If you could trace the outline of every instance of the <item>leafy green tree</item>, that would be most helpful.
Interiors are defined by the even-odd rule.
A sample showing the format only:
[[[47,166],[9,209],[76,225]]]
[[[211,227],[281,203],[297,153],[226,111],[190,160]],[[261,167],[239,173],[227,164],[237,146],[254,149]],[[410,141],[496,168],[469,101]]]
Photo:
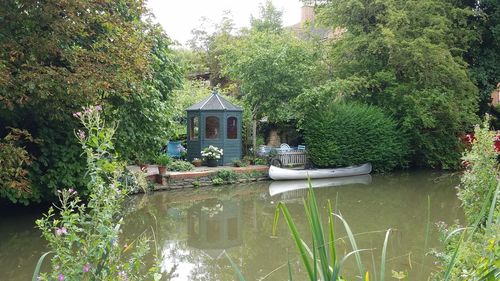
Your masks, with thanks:
[[[73,131],[80,126],[71,114],[90,104],[102,104],[106,118],[113,120],[127,115],[122,111],[134,108],[131,104],[143,103],[142,108],[151,109],[158,104],[152,101],[164,100],[164,94],[172,86],[174,74],[162,75],[171,71],[170,66],[172,62],[165,60],[153,48],[166,47],[158,45],[156,28],[147,20],[145,4],[143,0],[97,1],[43,1],[9,0],[0,2],[0,107],[0,136],[7,135],[9,127],[25,130],[40,142],[26,147],[27,151],[35,160],[29,167],[29,178],[32,182],[31,193],[21,196],[24,202],[50,197],[60,187],[84,187],[84,164]],[[145,118],[136,118],[122,122],[135,128],[148,125],[142,123]],[[123,148],[127,142],[121,130],[126,127],[119,126],[117,146]],[[124,156],[128,157],[128,152],[122,149]],[[139,142],[136,151],[141,151],[139,145],[144,144]],[[149,135],[157,134],[152,130]]]
[[[254,31],[259,32],[263,32],[280,33],[283,31],[282,16],[283,12],[276,9],[276,7],[272,3],[272,1],[268,0],[263,5],[262,2],[259,6],[259,17],[257,18],[252,15],[250,20],[251,28]]]
[[[195,55],[186,57],[190,59],[190,64],[194,64],[196,66],[190,74],[202,74],[206,72],[208,73],[211,86],[225,88],[229,82],[227,77],[222,72],[222,66],[220,58],[224,51],[224,47],[232,42],[235,31],[234,22],[230,11],[225,11],[220,22],[212,25],[206,18],[202,18],[202,23],[200,27],[192,30],[193,38],[188,43],[192,53]],[[209,31],[208,29],[213,29],[213,32]]]
[[[172,91],[182,84],[182,74],[181,70],[175,61],[175,55],[169,48],[171,41],[158,27],[152,35],[152,42],[150,71],[151,76],[143,81],[141,89],[142,93],[133,95],[129,97],[117,97],[111,100],[113,107],[113,111],[108,119],[115,120],[119,120],[120,125],[116,133],[116,148],[120,155],[125,160],[144,160],[151,161],[165,145],[169,137],[172,115],[171,111],[173,106]]]
[[[454,5],[452,1],[443,0],[405,1],[401,0],[383,1],[373,1],[342,0],[340,1],[324,1],[319,8],[319,18],[324,24],[335,27],[342,27],[346,30],[340,39],[331,42],[331,47],[328,59],[333,66],[330,86],[349,86],[352,91],[343,93],[342,88],[332,88],[333,92],[342,95],[344,99],[350,99],[380,106],[397,120],[401,129],[409,138],[409,149],[411,153],[411,160],[414,165],[447,168],[457,167],[460,154],[460,142],[458,137],[462,132],[470,130],[477,119],[477,89],[469,76],[463,56],[474,36],[465,24],[461,24],[457,19],[466,20],[472,11]]]
[[[495,0],[483,0],[479,1],[464,1],[467,6],[477,12],[470,17],[470,21],[476,30],[478,37],[472,44],[468,52],[465,57],[471,68],[471,73],[480,92],[481,111],[483,112],[487,109],[487,105],[490,101],[490,95],[500,81],[500,49],[500,2]]]
[[[240,84],[241,98],[249,105],[255,118],[268,117],[271,122],[286,122],[296,117],[291,110],[290,101],[311,85],[312,74],[314,73],[316,59],[314,50],[305,42],[298,39],[289,34],[282,35],[263,32],[254,32],[247,36],[244,36],[228,47],[223,57],[225,73]]]

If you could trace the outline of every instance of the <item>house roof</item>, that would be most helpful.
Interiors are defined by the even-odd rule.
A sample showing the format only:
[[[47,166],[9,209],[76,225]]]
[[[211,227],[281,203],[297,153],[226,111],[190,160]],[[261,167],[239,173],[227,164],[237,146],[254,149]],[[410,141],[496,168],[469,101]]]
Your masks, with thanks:
[[[230,111],[243,111],[242,107],[233,104],[228,101],[223,97],[219,95],[215,90],[210,96],[186,109],[189,111],[208,110],[225,111],[223,110]]]

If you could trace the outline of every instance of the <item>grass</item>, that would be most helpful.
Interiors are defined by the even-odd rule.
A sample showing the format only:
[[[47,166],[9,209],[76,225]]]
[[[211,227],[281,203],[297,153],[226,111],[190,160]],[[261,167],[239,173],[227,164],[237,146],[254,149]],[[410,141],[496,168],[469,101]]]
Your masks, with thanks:
[[[361,259],[360,253],[372,249],[359,249],[356,242],[354,235],[347,221],[339,214],[333,212],[331,201],[328,201],[328,222],[326,226],[323,226],[316,198],[314,192],[310,183],[307,196],[304,200],[305,211],[309,227],[308,235],[312,236],[311,245],[308,245],[303,239],[285,203],[279,202],[276,207],[272,232],[275,236],[280,215],[282,215],[287,225],[293,240],[299,253],[301,261],[307,273],[308,280],[313,281],[343,281],[341,271],[345,262],[352,256],[354,256],[361,280],[370,281],[370,273],[366,271]],[[335,229],[334,220],[339,219],[342,223],[345,229],[352,248],[352,250],[340,259],[335,244]],[[387,247],[391,230],[386,231],[382,252],[380,268],[380,277],[378,281],[385,281],[385,268],[387,252]],[[229,257],[227,256],[240,281],[245,280],[239,269]],[[293,280],[292,271],[288,261],[288,268],[289,280]]]

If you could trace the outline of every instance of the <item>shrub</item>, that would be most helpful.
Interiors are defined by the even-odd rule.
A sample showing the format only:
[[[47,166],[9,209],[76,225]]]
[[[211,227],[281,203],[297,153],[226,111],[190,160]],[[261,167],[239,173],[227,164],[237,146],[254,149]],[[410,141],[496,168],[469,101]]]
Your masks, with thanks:
[[[214,177],[213,179],[212,177],[212,181],[211,179],[213,185],[220,185],[224,184],[224,180],[222,178],[218,177]]]
[[[228,182],[231,183],[237,181],[239,177],[239,175],[235,172],[231,170],[225,169],[217,171],[216,176],[216,177],[221,178],[224,182]]]
[[[497,178],[498,173],[497,153],[493,144],[495,133],[488,130],[488,117],[481,127],[475,126],[475,139],[470,150],[466,152],[463,158],[466,170],[462,176],[458,197],[462,201],[468,224],[465,228],[457,226],[447,229],[442,227],[443,238],[445,245],[445,252],[437,255],[441,262],[442,267],[447,268],[434,277],[438,280],[500,280],[500,268],[498,264],[500,257],[500,201],[498,196],[500,192],[500,183]]]
[[[249,165],[245,162],[240,160],[234,160],[232,163],[234,167],[246,167]]]
[[[190,171],[194,169],[194,166],[190,163],[185,161],[179,160],[175,160],[177,161],[173,161],[168,167],[169,170],[172,171]]]
[[[346,166],[370,162],[376,171],[386,171],[405,164],[406,147],[404,138],[398,132],[396,123],[382,112],[379,108],[372,106],[355,103],[331,103],[308,115],[303,123],[304,136],[312,162],[318,167],[331,167]]]

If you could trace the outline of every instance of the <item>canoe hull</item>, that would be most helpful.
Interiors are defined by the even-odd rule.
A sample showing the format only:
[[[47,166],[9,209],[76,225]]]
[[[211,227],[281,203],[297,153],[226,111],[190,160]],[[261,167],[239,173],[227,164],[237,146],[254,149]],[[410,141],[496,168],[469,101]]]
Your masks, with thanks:
[[[274,180],[293,180],[306,179],[310,178],[313,179],[330,178],[345,177],[361,175],[369,174],[372,170],[372,167],[370,163],[365,164],[356,166],[351,166],[342,168],[328,169],[306,170],[299,170],[285,169],[273,166],[270,166],[269,171],[269,177]]]

